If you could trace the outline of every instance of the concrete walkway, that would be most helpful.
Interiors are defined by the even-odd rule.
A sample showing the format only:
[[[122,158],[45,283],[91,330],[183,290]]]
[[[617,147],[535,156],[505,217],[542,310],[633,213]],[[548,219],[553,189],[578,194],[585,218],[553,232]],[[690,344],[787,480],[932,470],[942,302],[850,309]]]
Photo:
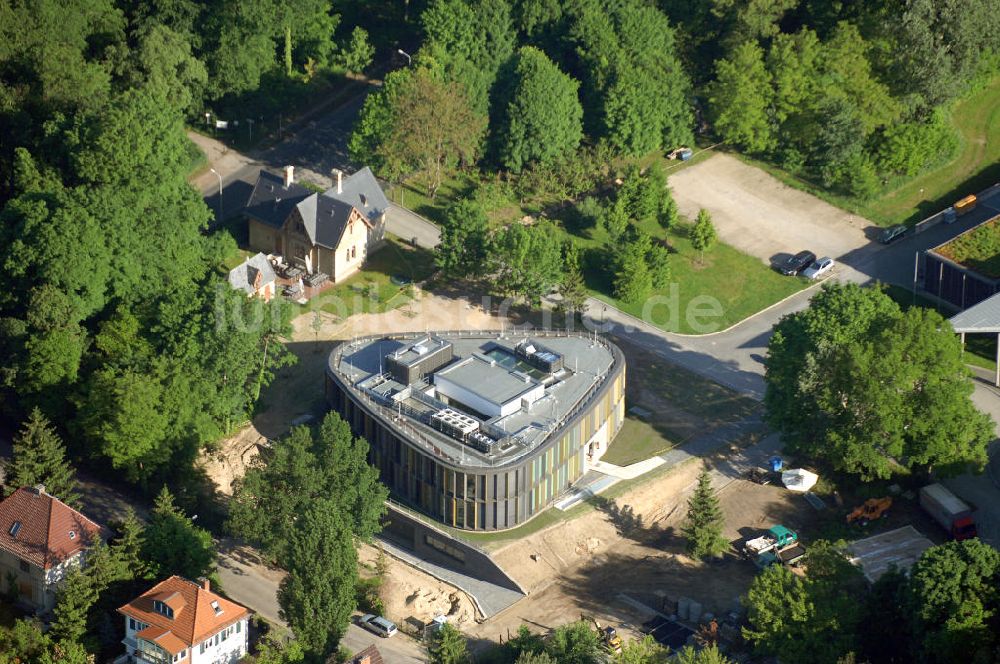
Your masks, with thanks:
[[[487,618],[514,604],[526,595],[465,574],[423,559],[400,547],[387,538],[377,537],[380,544],[389,555],[424,572],[441,581],[461,589],[471,597],[483,616]]]

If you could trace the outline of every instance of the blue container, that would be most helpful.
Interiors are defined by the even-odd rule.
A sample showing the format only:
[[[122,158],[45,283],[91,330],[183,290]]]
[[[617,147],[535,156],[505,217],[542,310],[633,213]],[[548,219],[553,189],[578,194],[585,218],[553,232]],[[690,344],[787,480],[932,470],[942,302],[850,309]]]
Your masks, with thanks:
[[[782,470],[783,464],[781,457],[774,456],[769,459],[769,463],[770,467],[773,472],[778,472]]]

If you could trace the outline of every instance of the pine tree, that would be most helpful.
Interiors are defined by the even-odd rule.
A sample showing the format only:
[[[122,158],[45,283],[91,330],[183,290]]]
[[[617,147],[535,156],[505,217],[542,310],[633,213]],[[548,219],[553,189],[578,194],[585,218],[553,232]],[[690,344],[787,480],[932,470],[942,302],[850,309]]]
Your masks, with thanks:
[[[460,631],[450,624],[446,623],[432,636],[428,646],[429,663],[434,664],[464,664],[469,661],[466,642]]]
[[[173,496],[165,485],[155,501],[149,525],[144,530],[143,556],[151,565],[155,574],[160,577],[176,574],[191,579],[209,575],[215,568],[216,554],[211,536],[206,530],[195,527],[193,521],[174,505]]]
[[[142,555],[144,540],[143,526],[138,519],[132,507],[128,505],[125,518],[118,527],[119,536],[111,545],[111,549],[117,562],[124,568],[130,571],[132,579],[145,579],[149,577],[148,566]]]
[[[691,238],[692,246],[701,253],[700,262],[704,263],[704,252],[713,246],[717,238],[716,231],[712,221],[710,213],[706,209],[701,209],[698,214],[696,222],[691,231]]]
[[[711,476],[708,469],[704,468],[698,479],[698,485],[689,501],[687,519],[681,531],[688,541],[688,550],[695,558],[703,558],[720,554],[728,548],[728,544],[722,535],[724,519],[717,495],[711,485]]]
[[[65,451],[58,435],[42,412],[36,407],[25,422],[20,432],[13,442],[13,463],[10,471],[11,479],[9,483],[16,487],[34,486],[40,484],[45,485],[46,491],[72,507],[79,507],[80,496],[77,492],[77,484],[74,470],[65,459]]]
[[[75,643],[86,633],[88,612],[97,599],[99,591],[95,586],[93,579],[82,568],[74,567],[67,575],[60,586],[57,595],[57,600],[54,610],[55,619],[51,628],[51,636],[59,642]]]
[[[580,251],[574,243],[567,243],[564,253],[564,274],[560,289],[561,300],[559,306],[562,311],[568,313],[575,313],[583,310],[587,297],[587,293],[580,264]]]

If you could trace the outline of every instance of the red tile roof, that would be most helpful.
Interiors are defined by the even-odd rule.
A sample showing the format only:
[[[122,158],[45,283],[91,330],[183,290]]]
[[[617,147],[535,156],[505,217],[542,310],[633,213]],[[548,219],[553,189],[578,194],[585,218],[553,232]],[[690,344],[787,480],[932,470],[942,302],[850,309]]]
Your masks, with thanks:
[[[160,627],[150,626],[137,633],[137,637],[156,644],[165,650],[171,655],[175,655],[189,647],[169,630]]]
[[[224,628],[249,615],[249,611],[244,607],[211,592],[206,581],[204,586],[179,576],[172,576],[158,584],[139,597],[118,609],[119,612],[152,627],[156,627],[170,632],[186,647],[195,646]],[[154,610],[153,606],[154,600],[163,602],[173,609],[173,619]],[[213,601],[218,603],[219,612],[213,606]],[[166,647],[162,641],[156,640],[156,644]]]
[[[0,548],[29,563],[47,570],[85,549],[100,536],[101,527],[90,519],[44,491],[43,486],[32,488],[20,488],[0,503]]]
[[[351,659],[352,664],[383,664],[383,659],[376,646],[373,644],[353,656],[352,661]]]

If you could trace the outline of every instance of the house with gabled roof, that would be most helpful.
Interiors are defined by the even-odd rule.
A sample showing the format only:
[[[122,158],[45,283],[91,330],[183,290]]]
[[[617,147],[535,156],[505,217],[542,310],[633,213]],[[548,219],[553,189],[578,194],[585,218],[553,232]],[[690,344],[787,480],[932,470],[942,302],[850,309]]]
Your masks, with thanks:
[[[103,534],[101,526],[45,491],[44,484],[29,488],[19,488],[0,503],[0,582],[4,590],[16,594],[19,601],[30,606],[40,613],[48,611],[54,607],[58,585],[70,569],[85,563],[86,550]]]
[[[250,250],[281,256],[285,263],[325,274],[334,282],[342,281],[358,271],[368,256],[384,242],[386,218],[389,203],[372,171],[367,167],[345,178],[340,171],[336,171],[336,184],[320,194],[294,181],[294,167],[286,165],[283,177],[261,170],[244,210],[248,223]]]
[[[116,660],[116,664],[236,664],[248,651],[248,624],[250,613],[248,609],[211,591],[209,580],[195,582],[179,576],[171,576],[117,610],[125,619],[125,654]]]
[[[248,297],[258,296],[268,302],[274,297],[276,290],[277,278],[271,263],[263,253],[257,253],[256,255],[249,257],[242,263],[231,270],[228,275],[228,280],[232,288],[246,293]]]

